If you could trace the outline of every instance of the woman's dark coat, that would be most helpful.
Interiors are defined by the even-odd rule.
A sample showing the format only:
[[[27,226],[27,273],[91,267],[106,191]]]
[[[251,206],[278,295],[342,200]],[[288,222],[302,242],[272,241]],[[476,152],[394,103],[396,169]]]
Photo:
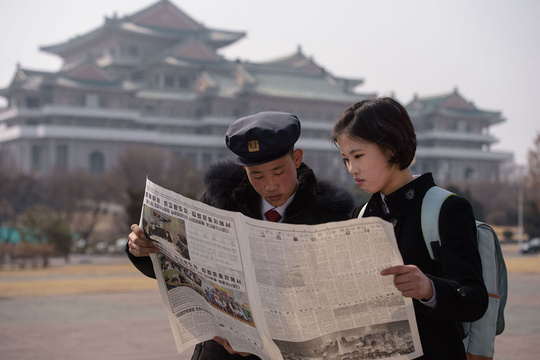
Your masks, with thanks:
[[[482,317],[487,308],[488,301],[486,289],[483,282],[480,256],[477,247],[475,220],[471,206],[466,199],[456,196],[449,197],[442,206],[439,219],[439,229],[441,241],[441,263],[438,267],[430,257],[423,238],[421,227],[421,209],[422,201],[427,190],[435,185],[432,175],[428,173],[421,176],[386,197],[385,200],[390,212],[385,214],[380,193],[373,194],[368,203],[363,217],[377,216],[393,223],[399,249],[405,264],[413,264],[419,267],[433,282],[436,294],[436,307],[431,309],[413,299],[417,322],[424,353],[420,359],[441,360],[465,359],[461,322],[470,322]],[[352,215],[360,213],[358,207]]]

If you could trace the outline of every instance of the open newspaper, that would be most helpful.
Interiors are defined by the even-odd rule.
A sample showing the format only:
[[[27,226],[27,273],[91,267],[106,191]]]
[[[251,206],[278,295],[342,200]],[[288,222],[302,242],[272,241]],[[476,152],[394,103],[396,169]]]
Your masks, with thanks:
[[[393,285],[392,276],[383,277],[379,273],[382,269],[402,263],[391,224],[377,218],[358,219],[315,225],[294,225],[255,220],[238,213],[214,208],[163,188],[147,180],[141,223],[147,237],[159,247],[161,253],[151,255],[162,297],[166,306],[174,338],[179,352],[205,340],[218,336],[227,339],[236,351],[253,353],[265,360],[296,359],[410,359],[422,355],[412,301],[402,296]]]

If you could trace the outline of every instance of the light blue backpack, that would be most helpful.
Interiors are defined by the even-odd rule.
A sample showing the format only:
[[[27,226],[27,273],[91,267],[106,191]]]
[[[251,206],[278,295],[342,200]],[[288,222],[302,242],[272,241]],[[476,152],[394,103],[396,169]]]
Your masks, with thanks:
[[[505,328],[504,313],[508,292],[507,285],[507,270],[497,235],[490,226],[482,222],[476,221],[478,244],[478,249],[481,257],[484,281],[489,295],[489,303],[487,311],[481,319],[470,323],[462,323],[465,334],[464,343],[468,359],[492,359],[494,355],[495,336],[501,334]],[[431,258],[435,260],[431,243],[440,243],[440,239],[438,225],[441,206],[446,199],[454,194],[442,188],[436,186],[429,189],[423,200],[421,214],[422,229],[425,242]]]

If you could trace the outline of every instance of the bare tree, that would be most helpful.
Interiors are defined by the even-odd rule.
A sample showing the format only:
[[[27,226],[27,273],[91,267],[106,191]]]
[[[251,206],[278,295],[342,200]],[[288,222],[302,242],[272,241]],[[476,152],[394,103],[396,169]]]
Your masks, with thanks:
[[[71,249],[71,232],[68,225],[62,217],[51,209],[43,205],[35,205],[25,211],[20,218],[20,230],[23,235],[21,246],[24,250],[19,256],[29,259],[33,259],[37,257],[42,257],[44,266],[48,266],[48,259],[53,249],[56,254],[64,257],[68,262]]]
[[[34,176],[27,175],[10,168],[3,168],[0,163],[0,226],[5,226],[14,227],[17,221],[17,217],[24,212],[25,209],[42,201],[41,193],[38,180]]]
[[[108,213],[112,203],[118,202],[119,198],[116,194],[115,189],[109,182],[111,178],[105,177],[97,177],[81,170],[77,172],[54,174],[42,180],[43,194],[44,198],[42,203],[52,209],[69,227],[70,231],[80,239],[83,239],[88,244],[101,217]],[[82,252],[86,252],[86,247],[84,247]],[[116,234],[111,234],[112,238]]]
[[[192,198],[197,198],[202,190],[202,174],[194,170],[190,160],[176,155],[161,147],[153,146],[136,146],[125,149],[118,158],[117,167],[112,174],[124,197],[124,202],[126,210],[126,227],[133,223],[138,223],[145,189],[146,177],[158,184]]]
[[[493,182],[463,181],[465,182],[454,183],[447,186],[447,188],[466,198],[470,201],[477,219],[495,225],[515,225],[517,220],[517,202],[518,186],[515,184]]]
[[[536,204],[536,205],[540,210],[540,133],[537,133],[536,137],[533,142],[533,146],[528,152],[528,175],[527,180],[528,186],[531,190],[531,194],[532,199]]]
[[[530,237],[540,237],[540,155],[540,133],[537,133],[536,137],[533,142],[533,147],[528,152],[528,175],[526,181],[526,189],[524,199],[523,225],[526,233],[528,233]]]
[[[154,182],[195,199],[202,190],[202,174],[193,170],[189,159],[178,157],[160,147],[139,146],[128,149],[120,155],[118,166],[114,171],[99,177],[81,171],[66,173],[54,173],[49,176],[35,176],[19,173],[11,169],[4,169],[5,161],[0,156],[0,226],[9,226],[14,229],[18,222],[23,221],[27,224],[31,221],[35,234],[42,234],[46,230],[50,236],[58,236],[58,239],[51,239],[56,245],[58,251],[67,257],[71,247],[67,245],[64,226],[72,233],[90,242],[95,241],[111,241],[126,234],[126,225],[138,221],[143,198],[146,175]],[[45,215],[38,215],[39,210],[53,217],[47,220],[57,224],[58,233],[54,233],[51,228],[46,227],[41,220]],[[115,210],[119,204],[127,211],[127,220],[121,218]],[[21,246],[19,250],[29,250],[28,246]]]

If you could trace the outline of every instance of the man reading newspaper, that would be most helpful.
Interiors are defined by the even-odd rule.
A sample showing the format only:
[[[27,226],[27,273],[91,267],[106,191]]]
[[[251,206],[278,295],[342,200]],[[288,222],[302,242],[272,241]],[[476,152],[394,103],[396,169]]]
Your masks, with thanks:
[[[217,208],[238,212],[255,219],[288,223],[312,225],[348,219],[354,204],[352,197],[347,191],[332,184],[322,181],[318,181],[310,168],[302,162],[303,150],[293,148],[300,135],[301,127],[298,118],[294,115],[282,112],[262,112],[239,119],[230,125],[225,136],[226,145],[237,157],[235,162],[223,160],[211,165],[205,175],[205,191],[202,197],[203,202]],[[154,270],[148,254],[160,252],[158,248],[145,238],[143,230],[134,224],[131,228],[127,248],[128,256],[135,266],[145,275],[155,278]],[[198,360],[229,359],[259,359],[257,356],[234,351],[226,339],[217,337],[197,345],[192,358]]]

